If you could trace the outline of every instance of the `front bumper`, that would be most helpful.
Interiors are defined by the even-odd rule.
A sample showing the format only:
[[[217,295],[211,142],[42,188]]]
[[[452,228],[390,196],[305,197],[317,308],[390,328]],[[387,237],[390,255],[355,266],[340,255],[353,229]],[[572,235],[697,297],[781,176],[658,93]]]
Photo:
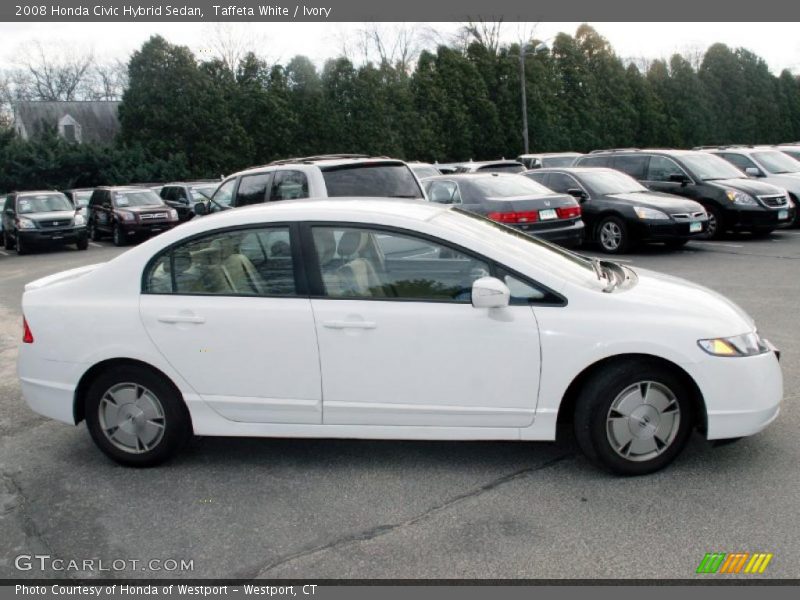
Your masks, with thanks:
[[[700,389],[704,399],[707,415],[707,430],[706,435],[709,440],[736,438],[755,434],[767,427],[778,415],[783,395],[783,379],[776,351],[749,357],[717,357],[709,356],[692,366],[692,375]]]
[[[120,222],[120,225],[125,234],[130,236],[149,235],[157,234],[168,230],[179,224],[179,221],[155,221],[151,222]]]
[[[26,244],[33,245],[66,244],[75,243],[87,237],[87,231],[85,226],[64,229],[38,229],[18,230],[16,236]]]
[[[516,229],[528,235],[546,240],[563,246],[572,247],[580,245],[584,238],[584,233],[585,225],[582,219],[579,218],[562,221],[556,221],[518,225],[511,225]]]
[[[791,214],[788,207],[783,207],[778,209],[772,208],[762,208],[749,210],[745,209],[728,209],[723,214],[723,219],[726,229],[739,230],[744,230],[777,228],[779,226],[790,222],[791,218]],[[786,213],[786,217],[782,219],[778,219],[781,212]]]
[[[707,219],[694,221],[696,223],[700,222],[701,226],[699,231],[690,231],[690,221],[680,221],[682,222],[659,220],[639,220],[634,226],[634,234],[640,241],[666,241],[680,239],[691,239],[703,236],[707,231]]]

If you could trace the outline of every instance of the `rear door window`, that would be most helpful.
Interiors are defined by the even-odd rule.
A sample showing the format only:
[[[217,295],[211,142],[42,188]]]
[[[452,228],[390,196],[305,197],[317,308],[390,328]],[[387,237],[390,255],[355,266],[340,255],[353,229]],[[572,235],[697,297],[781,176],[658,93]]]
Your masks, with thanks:
[[[612,163],[614,168],[627,174],[636,179],[641,180],[645,178],[647,170],[648,161],[649,157],[640,155],[617,155]]]
[[[579,166],[592,167],[611,167],[611,155],[589,155],[591,156],[581,157],[575,164]]]
[[[322,173],[329,197],[343,197],[347,196],[364,197],[383,197],[420,199],[424,197],[417,181],[407,165],[394,163],[360,163],[358,164],[323,168]]]

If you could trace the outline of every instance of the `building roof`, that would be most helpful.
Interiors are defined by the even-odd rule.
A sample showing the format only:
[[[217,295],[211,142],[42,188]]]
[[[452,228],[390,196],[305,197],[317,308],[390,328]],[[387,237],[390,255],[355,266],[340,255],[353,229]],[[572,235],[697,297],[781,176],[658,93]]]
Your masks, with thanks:
[[[45,127],[56,128],[60,120],[69,114],[81,127],[81,141],[85,143],[111,143],[118,132],[120,127],[118,117],[119,101],[20,101],[13,104],[16,124],[23,127],[25,137],[29,138],[34,137],[41,133]]]

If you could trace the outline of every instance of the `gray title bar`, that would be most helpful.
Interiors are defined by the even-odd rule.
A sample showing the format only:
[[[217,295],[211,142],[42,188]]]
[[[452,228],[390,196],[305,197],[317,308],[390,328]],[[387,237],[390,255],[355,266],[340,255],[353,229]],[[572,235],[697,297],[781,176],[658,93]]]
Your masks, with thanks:
[[[453,2],[432,2],[420,0],[406,0],[402,2],[381,2],[374,0],[147,0],[139,3],[134,0],[17,0],[0,5],[0,20],[13,22],[104,21],[273,21],[393,21],[398,22],[492,20],[541,22],[546,21],[778,21],[782,22],[800,20],[800,4],[778,0],[760,0],[757,4],[743,0],[671,0],[667,2],[642,2],[638,0],[572,0],[568,2],[546,2],[539,0],[460,0]],[[708,33],[713,38],[713,24]]]

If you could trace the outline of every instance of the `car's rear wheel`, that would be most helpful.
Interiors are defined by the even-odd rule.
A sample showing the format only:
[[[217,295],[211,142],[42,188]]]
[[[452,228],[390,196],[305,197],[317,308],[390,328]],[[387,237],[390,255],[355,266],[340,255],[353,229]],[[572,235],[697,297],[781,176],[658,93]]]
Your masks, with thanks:
[[[88,429],[96,445],[108,456],[120,464],[137,467],[148,467],[160,464],[175,454],[192,434],[188,412],[180,396],[170,383],[153,371],[135,365],[115,366],[103,373],[90,385],[86,397],[85,412]]]
[[[95,221],[91,220],[88,225],[89,231],[89,236],[91,240],[97,242],[101,240],[101,235],[99,231],[96,226]]]
[[[693,395],[681,378],[667,368],[646,361],[632,360],[624,363],[618,363],[597,372],[585,382],[576,404],[574,423],[577,441],[584,454],[595,464],[613,473],[626,476],[647,474],[663,468],[674,460],[686,444],[693,428],[695,412]]]
[[[114,223],[112,230],[112,238],[114,245],[119,247],[124,246],[128,243],[128,239],[126,234],[122,228],[118,224]]]
[[[603,252],[611,254],[616,254],[623,253],[630,247],[630,236],[626,225],[623,220],[613,216],[603,218],[598,224],[596,231],[596,238]]]

